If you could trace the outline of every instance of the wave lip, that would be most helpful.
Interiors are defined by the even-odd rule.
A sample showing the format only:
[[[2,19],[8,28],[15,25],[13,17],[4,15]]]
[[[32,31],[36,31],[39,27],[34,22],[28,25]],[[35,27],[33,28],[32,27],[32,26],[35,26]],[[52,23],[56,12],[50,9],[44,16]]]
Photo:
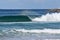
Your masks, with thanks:
[[[60,22],[60,13],[54,13],[50,14],[48,13],[45,15],[40,16],[42,17],[37,17],[31,20],[34,21],[39,21],[50,22]]]

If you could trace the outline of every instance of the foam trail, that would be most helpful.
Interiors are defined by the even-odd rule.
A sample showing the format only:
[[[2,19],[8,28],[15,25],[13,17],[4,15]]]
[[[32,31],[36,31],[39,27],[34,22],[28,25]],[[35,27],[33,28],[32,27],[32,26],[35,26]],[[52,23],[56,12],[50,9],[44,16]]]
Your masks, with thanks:
[[[42,17],[32,19],[32,21],[39,21],[50,22],[60,22],[60,13],[54,13],[50,14],[48,13],[45,15],[40,16]]]
[[[48,34],[53,33],[54,34],[59,33],[60,35],[60,29],[48,29],[38,30],[34,29],[36,30],[30,30],[20,29],[15,30],[19,32],[24,32],[35,33],[50,33]]]
[[[38,23],[36,22],[0,22],[0,24],[11,24],[22,23]]]

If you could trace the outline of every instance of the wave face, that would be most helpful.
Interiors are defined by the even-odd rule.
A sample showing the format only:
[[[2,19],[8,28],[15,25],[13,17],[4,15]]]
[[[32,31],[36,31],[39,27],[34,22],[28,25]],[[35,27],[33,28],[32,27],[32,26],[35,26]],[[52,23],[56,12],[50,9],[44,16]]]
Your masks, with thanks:
[[[52,14],[48,13],[45,15],[40,16],[42,17],[37,17],[31,20],[34,21],[39,21],[50,22],[60,22],[60,13],[50,13]]]
[[[4,16],[0,17],[0,22],[24,22],[31,21],[28,16]]]

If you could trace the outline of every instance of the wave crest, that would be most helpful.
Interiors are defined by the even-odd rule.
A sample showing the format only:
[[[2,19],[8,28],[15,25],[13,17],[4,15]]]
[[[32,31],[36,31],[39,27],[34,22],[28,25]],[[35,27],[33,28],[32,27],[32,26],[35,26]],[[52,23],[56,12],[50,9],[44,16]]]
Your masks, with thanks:
[[[31,30],[19,29],[21,30],[17,29],[16,31],[23,32],[35,33],[50,33],[48,34],[52,33],[56,34],[54,33],[60,33],[60,29],[46,29],[40,30],[34,29],[36,30]]]
[[[9,35],[7,34],[12,35],[10,34],[14,35],[17,34],[15,35],[23,33],[21,34],[26,33],[30,34],[28,33],[35,34],[43,34],[41,33],[46,34],[60,34],[60,29],[46,29],[40,30],[36,29],[32,30],[20,29],[14,29],[10,30],[0,30],[0,36],[5,35]]]
[[[43,16],[32,19],[32,21],[40,21],[51,22],[60,22],[60,13],[54,13],[50,14],[48,13],[45,15],[41,15]]]
[[[30,33],[60,33],[60,29],[44,29],[40,30],[36,29],[32,30],[20,29],[14,29],[12,30],[3,30],[3,32],[9,32],[7,33],[12,32],[19,32]]]

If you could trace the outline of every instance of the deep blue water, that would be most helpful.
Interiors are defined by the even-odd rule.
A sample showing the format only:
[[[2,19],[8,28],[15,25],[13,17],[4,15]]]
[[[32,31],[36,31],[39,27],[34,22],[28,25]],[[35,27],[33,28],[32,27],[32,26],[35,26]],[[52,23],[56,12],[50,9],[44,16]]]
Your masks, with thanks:
[[[37,21],[31,21],[31,22],[0,22],[0,40],[60,40],[60,22],[59,22],[59,19],[57,20],[55,18],[53,18],[54,15],[52,16],[52,18],[48,15],[47,17],[48,17],[49,19],[44,22],[44,21],[39,21],[37,22]],[[5,10],[2,10],[2,9],[0,10],[0,16],[10,16],[13,15],[14,17],[15,15],[28,15],[29,17],[31,17],[31,20],[35,18],[40,18],[42,15],[46,15],[48,11],[47,9],[33,9],[34,10],[30,9],[30,10],[24,9],[24,10],[21,9],[20,10],[16,10],[14,9],[14,10],[7,10],[5,9]],[[54,22],[52,22],[50,20],[53,20]],[[44,18],[47,18],[44,16]],[[54,20],[56,20],[56,22]],[[42,19],[45,20],[45,19]],[[58,13],[57,13],[58,14]],[[54,20],[53,19],[54,19]],[[49,22],[50,21],[50,22]]]
[[[13,15],[14,16],[15,15],[19,15],[23,14],[28,15],[39,15],[46,14],[48,11],[48,9],[0,9],[0,16],[4,16]]]

